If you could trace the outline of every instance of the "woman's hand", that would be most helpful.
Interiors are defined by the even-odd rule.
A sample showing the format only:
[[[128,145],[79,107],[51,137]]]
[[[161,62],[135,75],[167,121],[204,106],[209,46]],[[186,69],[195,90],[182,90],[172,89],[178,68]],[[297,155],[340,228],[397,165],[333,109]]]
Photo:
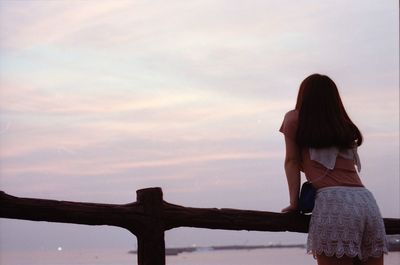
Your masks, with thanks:
[[[281,210],[282,213],[295,212],[299,211],[297,209],[297,205],[290,205]]]

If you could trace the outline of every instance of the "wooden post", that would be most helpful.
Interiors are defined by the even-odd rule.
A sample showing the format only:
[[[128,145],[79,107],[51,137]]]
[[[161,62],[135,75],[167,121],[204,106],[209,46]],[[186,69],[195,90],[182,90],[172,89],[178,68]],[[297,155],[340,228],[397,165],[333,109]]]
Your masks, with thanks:
[[[163,196],[161,188],[148,188],[137,191],[137,201],[140,206],[143,207],[144,213],[148,218],[146,222],[137,234],[138,248],[138,265],[165,265],[165,246],[164,233],[163,212]]]

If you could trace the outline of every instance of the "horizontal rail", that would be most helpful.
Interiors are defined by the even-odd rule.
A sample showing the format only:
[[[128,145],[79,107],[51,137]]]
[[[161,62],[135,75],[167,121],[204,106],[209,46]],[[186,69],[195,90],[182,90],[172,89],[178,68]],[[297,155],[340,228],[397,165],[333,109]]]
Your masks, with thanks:
[[[66,223],[70,223],[86,225],[105,225],[122,227],[131,229],[144,223],[148,220],[149,216],[145,214],[143,207],[137,202],[125,204],[106,204],[63,201],[29,198],[22,198],[9,195],[0,190],[0,217],[5,218]],[[310,216],[293,213],[279,213],[273,212],[217,208],[199,208],[185,207],[173,204],[167,202],[163,202],[163,212],[162,217],[165,229],[166,230],[179,227],[189,227],[230,230],[269,231],[284,231],[304,233],[308,233],[308,224]],[[400,234],[400,219],[392,218],[384,218],[385,225],[387,234]]]
[[[140,206],[136,203],[132,203],[123,205],[109,204],[90,203],[50,200],[30,198],[21,198],[9,195],[4,192],[0,191],[0,217],[5,218],[18,219],[34,221],[42,221],[88,225],[103,225],[116,226],[126,228],[134,228],[140,225],[146,219]]]
[[[63,201],[15,197],[0,191],[0,217],[5,218],[40,221],[81,224],[86,225],[105,225],[121,227],[127,229],[138,237],[138,265],[165,265],[165,254],[164,231],[180,227],[190,227],[214,229],[260,231],[285,231],[307,233],[310,216],[297,213],[280,213],[260,211],[229,209],[184,207],[163,201],[161,188],[149,188],[137,191],[137,201],[129,204],[105,204]],[[400,234],[400,218],[384,218],[386,234]]]
[[[216,208],[196,208],[184,207],[167,203],[164,202],[164,222],[166,226],[166,230],[169,229],[179,227],[190,227],[214,229],[235,230],[262,231],[285,231],[307,233],[310,216],[298,214],[299,213],[280,213],[260,211],[229,209],[224,208],[220,209]]]

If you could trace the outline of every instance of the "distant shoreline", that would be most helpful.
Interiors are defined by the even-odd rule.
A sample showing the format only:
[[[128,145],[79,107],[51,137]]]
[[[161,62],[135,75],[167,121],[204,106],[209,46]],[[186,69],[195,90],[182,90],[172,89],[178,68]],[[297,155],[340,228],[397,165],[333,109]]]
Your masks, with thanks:
[[[201,252],[211,251],[232,250],[245,250],[266,249],[289,248],[300,248],[305,249],[307,244],[270,244],[268,245],[231,245],[221,246],[199,247],[193,247],[171,248],[166,248],[165,256],[174,256],[178,255],[182,253]],[[387,237],[388,241],[389,251],[400,251],[400,235],[388,235]],[[130,254],[137,254],[137,250],[133,250],[128,252]]]
[[[307,246],[304,244],[272,244],[270,245],[233,245],[221,246],[199,247],[194,247],[172,248],[166,248],[166,253],[164,253],[168,256],[172,256],[177,255],[182,253],[201,252],[210,251],[233,250],[253,250],[257,249],[288,248],[303,248],[303,249]],[[134,251],[129,251],[130,254],[137,254],[137,250],[132,250]]]

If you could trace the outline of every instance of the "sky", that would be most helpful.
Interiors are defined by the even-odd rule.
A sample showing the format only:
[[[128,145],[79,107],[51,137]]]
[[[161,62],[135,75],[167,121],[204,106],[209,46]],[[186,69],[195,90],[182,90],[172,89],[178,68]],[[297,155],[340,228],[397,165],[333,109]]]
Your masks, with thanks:
[[[0,1],[0,189],[14,196],[89,202],[125,204],[136,200],[135,190],[148,187],[162,187],[165,201],[185,206],[248,209],[278,212],[288,204],[288,191],[283,167],[284,143],[282,135],[278,131],[285,113],[294,107],[298,88],[303,79],[313,73],[327,74],[336,82],[349,115],[363,133],[366,142],[358,149],[363,165],[361,176],[363,182],[374,194],[384,217],[400,217],[399,168],[399,1],[363,0],[335,1],[299,0],[234,1],[230,0],[150,1]],[[60,246],[64,249],[106,248],[133,249],[136,245],[135,238],[123,229],[0,219],[0,249],[1,253],[31,251],[56,251]],[[266,243],[273,242],[303,242],[306,235],[293,233],[237,232],[182,228],[166,232],[167,246]]]

